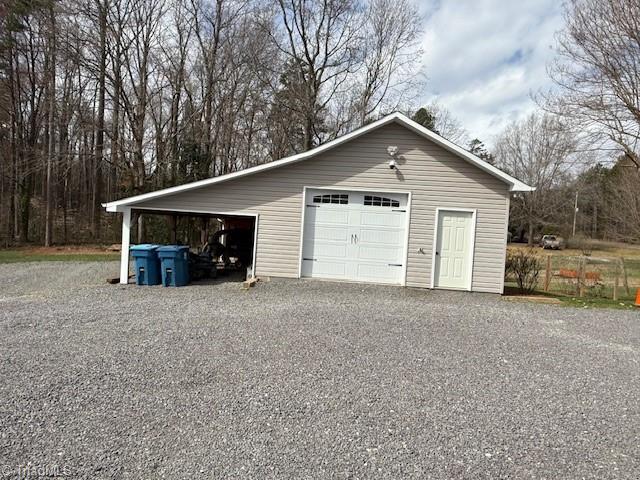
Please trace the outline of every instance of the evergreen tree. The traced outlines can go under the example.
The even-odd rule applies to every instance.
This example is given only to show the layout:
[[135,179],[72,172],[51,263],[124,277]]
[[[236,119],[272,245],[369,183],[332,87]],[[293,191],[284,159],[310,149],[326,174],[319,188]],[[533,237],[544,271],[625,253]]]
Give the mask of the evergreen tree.
[[475,138],[470,142],[469,146],[468,151],[488,163],[494,165],[495,161],[493,154],[488,151],[484,143],[480,139]]
[[421,125],[437,134],[439,133],[435,126],[436,118],[435,114],[431,112],[428,108],[423,107],[416,111],[412,118],[413,120]]

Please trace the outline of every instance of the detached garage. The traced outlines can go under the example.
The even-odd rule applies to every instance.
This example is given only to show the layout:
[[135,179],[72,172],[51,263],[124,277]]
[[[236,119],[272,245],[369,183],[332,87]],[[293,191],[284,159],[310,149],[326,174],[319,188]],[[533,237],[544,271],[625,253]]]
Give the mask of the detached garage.
[[400,114],[393,114],[307,152],[230,174],[128,198],[105,204],[108,212],[123,212],[121,283],[127,283],[129,239],[132,213],[175,213],[251,219],[256,230],[252,271],[255,276],[310,278],[502,293],[510,196],[512,192],[529,192],[532,188]]

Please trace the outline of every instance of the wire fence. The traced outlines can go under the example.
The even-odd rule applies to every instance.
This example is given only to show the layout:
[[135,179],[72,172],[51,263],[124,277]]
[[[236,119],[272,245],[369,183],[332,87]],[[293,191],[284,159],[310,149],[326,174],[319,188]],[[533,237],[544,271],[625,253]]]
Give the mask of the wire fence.
[[640,259],[630,259],[622,257],[565,256],[547,255],[540,258],[541,267],[538,288],[546,292],[581,297],[610,298],[615,300],[625,298],[633,298],[636,289],[640,287]]

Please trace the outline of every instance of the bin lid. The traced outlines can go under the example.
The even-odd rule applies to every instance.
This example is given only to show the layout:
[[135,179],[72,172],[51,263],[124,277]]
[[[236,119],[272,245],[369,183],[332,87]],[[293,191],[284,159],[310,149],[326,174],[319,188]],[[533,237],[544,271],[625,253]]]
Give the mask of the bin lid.
[[139,245],[134,245],[130,247],[130,250],[135,251],[153,251],[157,249],[161,245],[153,244],[137,244]]
[[187,250],[189,250],[190,247],[187,245],[163,245],[165,246],[161,246],[156,250],[159,252],[177,252],[175,253],[181,252]]

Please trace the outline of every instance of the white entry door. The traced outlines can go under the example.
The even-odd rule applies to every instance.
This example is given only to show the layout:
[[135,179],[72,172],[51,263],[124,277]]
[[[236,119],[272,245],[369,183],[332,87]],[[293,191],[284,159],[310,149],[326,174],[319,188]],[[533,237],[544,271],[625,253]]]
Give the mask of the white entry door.
[[308,277],[393,284],[402,284],[406,251],[407,195],[370,192],[308,190],[305,203],[305,216],[303,236],[301,273],[303,277]]
[[440,210],[438,213],[437,238],[434,267],[434,288],[471,289],[472,265],[474,238],[474,212]]

